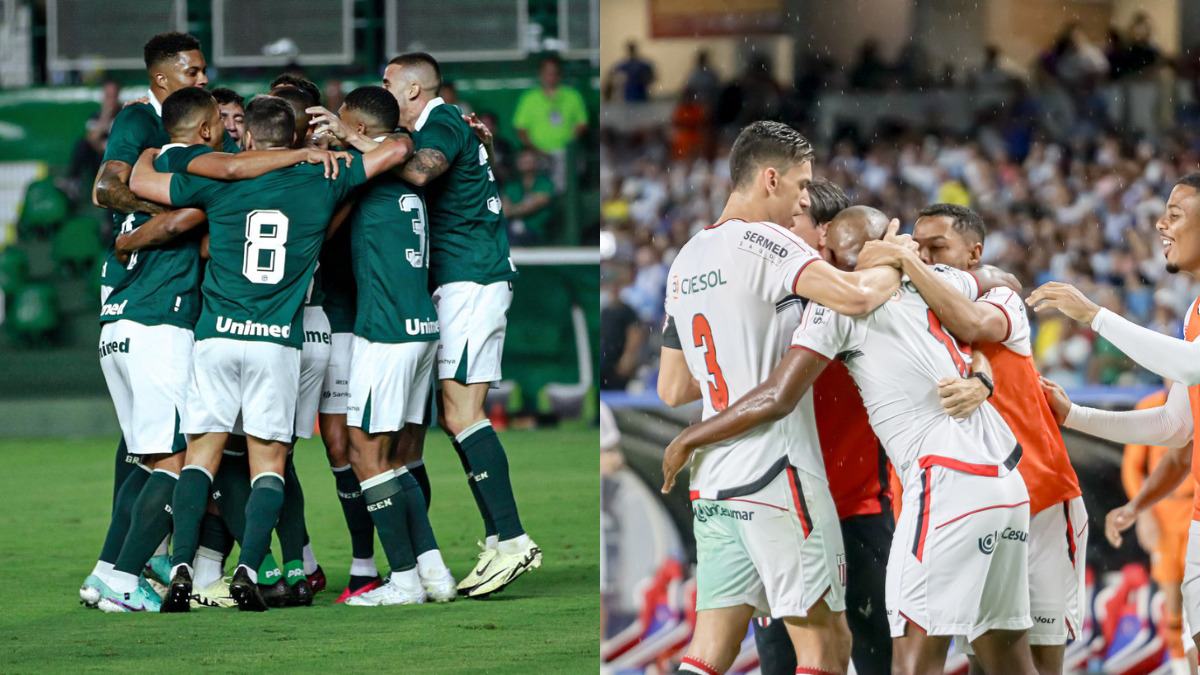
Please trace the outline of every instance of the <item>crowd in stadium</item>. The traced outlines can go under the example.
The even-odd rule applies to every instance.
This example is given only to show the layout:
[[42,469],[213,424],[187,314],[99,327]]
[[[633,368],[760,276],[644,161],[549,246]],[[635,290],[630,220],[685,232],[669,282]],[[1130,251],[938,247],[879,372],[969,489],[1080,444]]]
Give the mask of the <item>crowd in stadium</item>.
[[[796,71],[795,89],[789,93],[770,77],[766,63],[752,64],[737,81],[719,83],[702,54],[676,105],[670,124],[651,131],[619,132],[608,128],[602,135],[602,177],[604,234],[602,386],[609,389],[654,389],[666,272],[677,252],[696,230],[716,221],[729,190],[727,160],[730,140],[744,118],[774,117],[795,125],[816,141],[814,173],[843,187],[853,203],[875,206],[910,229],[920,208],[935,201],[967,205],[983,214],[989,230],[983,259],[1019,276],[1026,294],[1047,280],[1077,284],[1097,302],[1141,324],[1171,335],[1181,335],[1182,319],[1197,290],[1190,277],[1167,275],[1154,225],[1176,180],[1200,163],[1200,143],[1183,107],[1169,133],[1143,137],[1113,125],[1096,98],[1085,95],[1103,81],[1151,73],[1163,61],[1143,18],[1136,18],[1125,35],[1114,33],[1107,51],[1091,44],[1079,29],[1069,25],[1032,67],[1033,76],[1024,79],[1003,68],[997,50],[990,49],[984,66],[959,82],[961,87],[1003,87],[1005,105],[980,106],[970,133],[954,133],[933,120],[885,123],[873,131],[842,123],[832,138],[819,138],[804,112],[825,88],[923,87],[930,82],[908,74],[912,54],[895,63],[872,67],[868,44],[858,64],[843,69],[819,59]],[[1035,320],[1034,354],[1041,372],[1065,386],[1155,384],[1157,380],[1087,328],[1053,315]],[[646,74],[645,68],[617,71],[628,100],[628,72]],[[1094,65],[1087,76],[1079,75],[1085,62]]]

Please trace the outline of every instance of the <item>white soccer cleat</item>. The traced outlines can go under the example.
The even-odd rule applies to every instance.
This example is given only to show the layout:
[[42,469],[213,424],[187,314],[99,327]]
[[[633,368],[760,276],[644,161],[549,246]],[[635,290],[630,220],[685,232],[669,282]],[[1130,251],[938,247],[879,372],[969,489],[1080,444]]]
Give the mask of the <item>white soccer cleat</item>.
[[525,572],[540,567],[542,562],[542,552],[533,540],[526,537],[524,545],[512,551],[504,551],[504,544],[509,542],[502,542],[495,555],[484,568],[480,574],[482,580],[467,592],[468,597],[481,598],[501,590]]
[[478,562],[474,569],[463,579],[457,585],[457,590],[459,594],[466,595],[484,579],[483,574],[488,568],[498,553],[498,549],[488,547],[482,542],[477,542],[482,551],[478,556]]
[[430,574],[420,573],[421,584],[425,588],[427,600],[440,603],[450,602],[456,599],[458,592],[451,571],[444,566],[440,571],[435,571]]
[[194,590],[189,599],[190,607],[195,608],[207,607],[214,608],[230,608],[236,606],[236,601],[231,595],[228,578],[222,578],[203,588]]
[[370,592],[347,599],[344,604],[354,606],[381,606],[423,604],[426,599],[426,591],[421,585],[418,575],[400,574],[392,574],[388,582]]
[[95,608],[100,600],[102,595],[103,589],[107,588],[102,580],[95,574],[89,574],[79,589],[80,602],[89,608]]

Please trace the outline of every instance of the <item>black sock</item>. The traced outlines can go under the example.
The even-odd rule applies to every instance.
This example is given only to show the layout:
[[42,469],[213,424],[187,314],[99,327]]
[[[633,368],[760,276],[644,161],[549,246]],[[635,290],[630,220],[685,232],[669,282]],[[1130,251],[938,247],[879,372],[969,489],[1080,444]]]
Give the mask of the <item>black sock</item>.
[[109,527],[99,557],[99,561],[115,564],[125,540],[129,531],[134,506],[142,489],[150,477],[150,473],[137,466],[135,471],[128,474],[117,496],[111,518]]
[[172,524],[171,506],[178,478],[167,471],[156,470],[149,477],[134,507],[129,533],[114,568],[118,571],[138,576],[165,537],[170,533]]
[[485,536],[493,536],[497,534],[496,527],[485,501],[473,476],[470,463],[462,446],[452,435],[451,442],[459,458],[467,478],[469,488],[477,505],[478,510],[484,522],[485,528]]
[[402,486],[391,470],[361,482],[363,496],[388,560],[390,569],[394,572],[412,569],[416,564],[409,533],[406,502]]
[[195,550],[198,544],[200,525],[205,513],[211,487],[211,479],[207,471],[198,466],[190,465],[184,467],[175,486],[172,502],[172,510],[174,529],[172,544],[172,566],[183,564],[191,565],[195,556]]
[[270,546],[271,532],[275,529],[283,503],[285,485],[281,476],[271,473],[262,473],[255,477],[246,507],[246,530],[238,565],[246,565],[253,570],[258,570]]
[[246,523],[245,512],[251,491],[248,460],[245,455],[235,455],[225,454],[213,482],[212,495],[222,519],[235,540],[240,544],[244,541]]
[[284,497],[276,528],[280,544],[280,551],[285,568],[291,563],[302,560],[305,541],[304,506],[304,496],[297,477],[291,455],[289,455],[285,464],[283,490]]
[[115,511],[120,491],[127,479],[136,471],[140,472],[140,462],[137,456],[129,454],[126,442],[123,435],[119,442],[115,459],[114,483],[113,492],[113,507]]
[[460,434],[459,440],[470,465],[474,483],[479,489],[480,498],[487,506],[487,511],[495,525],[495,530],[501,542],[524,534],[511,485],[507,459],[503,448],[491,424],[485,421],[465,436]]
[[423,498],[425,511],[428,511],[431,503],[431,490],[429,478],[422,458],[406,465],[405,467],[415,480],[420,488]]
[[410,539],[414,553],[418,556],[428,551],[438,548],[425,506],[420,488],[414,476],[408,471],[404,471],[397,476],[406,502],[407,519]]
[[344,467],[333,469],[336,490],[351,538],[352,556],[359,559],[370,559],[374,557],[374,524],[364,501],[360,485],[349,464]]

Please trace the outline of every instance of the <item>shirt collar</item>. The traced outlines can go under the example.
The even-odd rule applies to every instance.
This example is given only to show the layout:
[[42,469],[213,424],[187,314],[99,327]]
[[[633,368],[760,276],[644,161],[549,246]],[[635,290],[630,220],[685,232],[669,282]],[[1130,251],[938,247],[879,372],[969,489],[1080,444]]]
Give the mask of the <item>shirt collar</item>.
[[187,144],[181,143],[170,143],[165,145],[160,149],[160,153],[164,152],[170,149],[178,147],[188,147]]
[[443,104],[444,100],[440,97],[437,97],[428,101],[421,113],[414,126],[414,130],[419,131],[423,126],[432,110],[438,106]]
[[162,107],[160,102],[156,98],[152,90],[148,90],[149,103],[153,108],[156,114],[161,118],[162,112]]

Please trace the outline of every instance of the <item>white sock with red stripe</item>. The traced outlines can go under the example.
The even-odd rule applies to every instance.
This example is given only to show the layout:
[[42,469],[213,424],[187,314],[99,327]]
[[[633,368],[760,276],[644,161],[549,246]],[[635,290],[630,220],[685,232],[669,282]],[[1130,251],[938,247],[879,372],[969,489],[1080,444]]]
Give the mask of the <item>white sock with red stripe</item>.
[[677,673],[696,673],[700,675],[722,675],[716,668],[705,662],[689,656],[684,656]]

